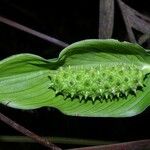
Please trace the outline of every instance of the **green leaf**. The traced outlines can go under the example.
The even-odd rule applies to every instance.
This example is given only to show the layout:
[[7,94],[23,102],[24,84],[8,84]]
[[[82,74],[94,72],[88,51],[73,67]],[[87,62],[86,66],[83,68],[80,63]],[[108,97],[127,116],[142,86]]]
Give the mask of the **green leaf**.
[[[22,109],[33,109],[45,106],[53,107],[68,115],[78,116],[99,117],[127,117],[136,115],[140,113],[146,109],[150,104],[150,78],[148,74],[146,74],[150,72],[150,55],[143,48],[138,45],[126,42],[120,42],[116,40],[91,40],[86,40],[75,43],[67,47],[62,51],[57,59],[46,60],[38,56],[29,54],[23,54],[12,56],[1,61],[0,64],[0,103],[7,105],[7,106]],[[98,98],[93,102],[90,96],[85,100],[82,97],[81,101],[78,96],[64,98],[64,93],[55,94],[56,89],[52,88],[51,89],[52,81],[51,77],[59,75],[60,67],[65,73],[67,67],[77,67],[76,73],[80,72],[80,67],[86,68],[87,66],[91,67],[99,65],[106,66],[106,67],[113,64],[127,64],[131,65],[133,64],[141,68],[146,75],[144,82],[145,86],[141,90],[137,90],[136,95],[130,93],[127,97],[123,96],[119,97],[119,99],[113,96],[113,99],[107,98]],[[65,84],[66,80],[59,80],[63,83],[59,85]],[[73,79],[74,75],[69,77],[69,79]],[[109,72],[111,73],[114,71],[110,70]]]
[[20,54],[8,58],[1,61],[0,64],[0,102],[7,105],[8,106],[16,108],[25,109],[31,109],[41,107],[47,105],[48,101],[54,96],[52,95],[50,90],[48,90],[49,85],[49,81],[48,77],[50,65],[48,65],[48,62],[42,58],[41,57],[29,54]]

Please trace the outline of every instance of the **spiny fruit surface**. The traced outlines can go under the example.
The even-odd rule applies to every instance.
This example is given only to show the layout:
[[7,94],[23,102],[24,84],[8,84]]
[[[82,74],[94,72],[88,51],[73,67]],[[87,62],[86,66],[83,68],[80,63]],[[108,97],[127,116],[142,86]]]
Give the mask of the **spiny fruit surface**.
[[121,64],[108,64],[88,66],[76,66],[60,67],[55,73],[50,75],[51,84],[50,87],[51,88],[55,90],[56,94],[59,93],[63,95],[65,96],[63,97],[79,98],[80,100],[85,99],[90,99],[94,101],[96,99],[111,99],[115,97],[117,98],[125,96],[126,98],[129,94],[133,94],[135,95],[138,88],[142,88],[144,83],[144,78],[145,76],[139,66],[128,64],[123,63]]

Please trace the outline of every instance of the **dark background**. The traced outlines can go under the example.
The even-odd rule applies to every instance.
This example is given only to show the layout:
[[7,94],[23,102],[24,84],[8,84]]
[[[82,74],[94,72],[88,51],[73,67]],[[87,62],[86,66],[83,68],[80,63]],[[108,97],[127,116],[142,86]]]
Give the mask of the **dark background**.
[[[66,116],[57,110],[53,109],[48,110],[46,107],[31,111],[24,111],[10,108],[0,105],[0,111],[22,125],[38,134],[48,136],[70,137],[101,140],[123,142],[123,141],[140,140],[150,138],[150,108],[141,114],[130,118],[97,118],[75,117]],[[59,39],[70,44],[77,41],[85,39],[98,38],[98,30],[99,8],[99,1],[86,0],[78,1],[80,0],[64,1],[57,0],[53,1],[47,0],[42,1],[32,0],[33,1],[25,0],[0,0],[0,15],[22,24],[36,30]],[[14,54],[23,53],[31,53],[39,55],[45,58],[52,58],[57,57],[62,48],[24,32],[20,31],[2,23],[0,23],[0,60]],[[112,38],[123,40],[128,39],[127,36],[125,26],[119,9],[117,3],[115,3],[115,19],[114,30]],[[150,16],[149,5],[149,1],[145,0],[142,1],[132,0],[123,1],[133,8],[146,15]],[[0,143],[0,149],[4,150],[10,146],[13,150],[26,149],[32,146],[29,144],[9,144],[9,146],[5,143]],[[0,121],[0,135],[22,135],[1,122]],[[33,144],[34,149],[40,150],[44,150],[45,148],[39,145]],[[69,147],[77,147],[73,145],[62,145],[60,146],[65,148]]]

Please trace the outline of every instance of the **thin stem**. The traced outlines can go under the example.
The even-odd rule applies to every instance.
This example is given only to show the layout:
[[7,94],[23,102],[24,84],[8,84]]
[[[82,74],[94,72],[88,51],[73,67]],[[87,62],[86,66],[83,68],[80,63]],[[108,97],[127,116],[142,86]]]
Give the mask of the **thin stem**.
[[99,33],[98,37],[101,39],[104,39],[111,38],[113,32],[114,20],[114,0],[99,0],[99,6],[100,4],[99,9]]
[[0,114],[0,120],[13,128],[18,131],[27,136],[31,138],[35,141],[45,146],[46,147],[47,147],[52,150],[60,150],[62,149],[58,147],[51,143],[46,139],[39,136],[25,128],[12,120],[1,113]]
[[146,139],[148,140],[143,140],[128,142],[115,144],[107,145],[99,146],[95,146],[87,147],[79,148],[67,149],[70,150],[146,150],[150,149],[150,139]]
[[[65,144],[78,145],[82,145],[86,146],[85,145],[89,146],[90,145],[104,145],[116,143],[115,141],[106,141],[98,140],[86,139],[74,138],[58,137],[48,137],[48,136],[44,138],[49,139],[50,139],[50,141],[54,143]],[[27,143],[33,143],[34,141],[32,139],[25,136],[0,136],[0,142],[17,142],[17,143],[19,142],[24,143],[22,142]]]
[[34,30],[30,28],[25,26],[13,21],[8,19],[1,16],[0,17],[0,22],[1,22],[8,25],[23,31],[36,36],[37,37],[38,37],[51,43],[53,43],[59,46],[64,47],[68,46],[68,44],[55,38],[39,32]]
[[121,10],[122,15],[125,23],[126,28],[130,41],[134,43],[137,43],[136,39],[132,30],[132,25],[130,19],[128,18],[128,14],[127,10],[125,6],[126,6],[121,0],[117,0],[118,3]]
[[140,38],[139,36],[138,43],[141,45],[146,42],[146,41],[150,39],[150,34],[143,34]]

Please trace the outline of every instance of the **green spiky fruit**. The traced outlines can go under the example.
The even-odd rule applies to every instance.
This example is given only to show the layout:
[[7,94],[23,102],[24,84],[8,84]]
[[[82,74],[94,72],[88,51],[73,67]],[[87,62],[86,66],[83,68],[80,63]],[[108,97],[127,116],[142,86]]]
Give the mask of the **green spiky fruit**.
[[111,99],[115,97],[119,97],[126,96],[126,97],[130,94],[131,94],[135,95],[137,90],[142,88],[144,84],[144,79],[145,75],[141,68],[139,66],[132,64],[127,64],[123,63],[121,64],[117,64],[113,63],[115,64],[92,65],[94,66],[75,66],[63,67],[59,68],[55,74],[51,74],[50,76],[51,82],[50,88],[55,89],[56,93],[60,93],[66,97],[70,97],[73,98],[78,97],[80,100],[89,98],[93,100],[93,102],[96,98],[99,99]]

